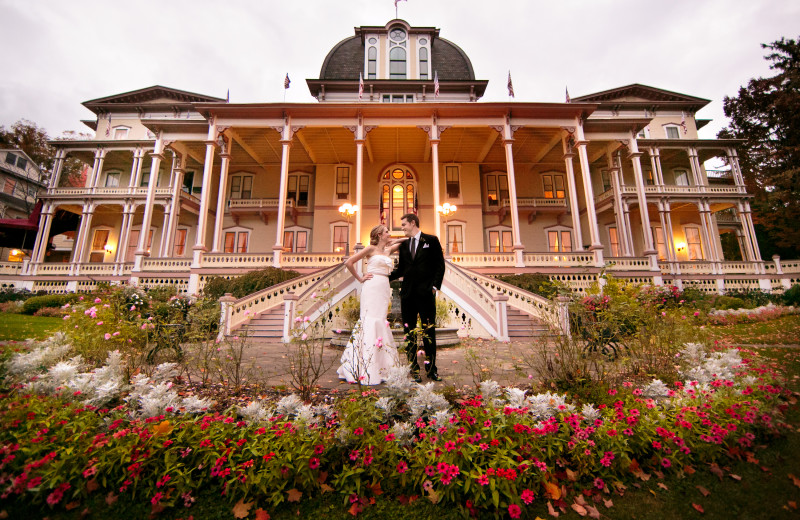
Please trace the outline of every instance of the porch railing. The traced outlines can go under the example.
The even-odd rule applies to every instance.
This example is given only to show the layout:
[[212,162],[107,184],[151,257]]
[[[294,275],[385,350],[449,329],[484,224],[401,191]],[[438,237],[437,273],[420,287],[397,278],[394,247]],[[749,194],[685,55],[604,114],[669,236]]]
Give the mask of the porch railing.
[[605,258],[606,268],[611,271],[650,271],[650,262],[648,258],[644,257],[610,257]]
[[[542,197],[538,198],[517,198],[517,207],[535,207],[539,208],[550,207],[567,207],[567,200],[563,198],[547,198]],[[511,205],[510,200],[505,199],[501,202],[503,207],[510,207]]]
[[526,267],[558,267],[581,266],[593,266],[595,259],[593,253],[581,252],[540,253],[533,252],[523,254],[523,260]]
[[192,258],[160,258],[147,258],[143,259],[141,269],[146,272],[166,272],[187,271],[191,266],[192,262]]
[[[280,199],[276,198],[271,198],[267,199],[228,199],[228,207],[231,209],[256,209],[265,208],[278,209],[280,204]],[[286,200],[286,207],[289,208],[293,207],[293,200]]]
[[272,265],[274,256],[270,253],[207,253],[202,256],[202,261],[201,266],[208,268],[264,268]]
[[499,267],[506,266],[513,267],[515,264],[515,258],[513,253],[454,253],[449,256],[451,261],[463,267],[488,267],[486,266]]
[[22,267],[22,262],[0,262],[0,274],[9,275],[16,275],[21,273]]
[[346,258],[342,253],[288,253],[284,252],[281,256],[281,265],[288,268],[321,267],[335,266],[344,262]]

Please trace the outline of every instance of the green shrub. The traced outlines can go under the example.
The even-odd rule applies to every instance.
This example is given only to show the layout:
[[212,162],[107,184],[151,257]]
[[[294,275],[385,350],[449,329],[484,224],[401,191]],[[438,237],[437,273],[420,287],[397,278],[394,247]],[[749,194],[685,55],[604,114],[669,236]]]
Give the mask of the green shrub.
[[528,273],[530,274],[510,275],[498,276],[497,279],[503,282],[516,286],[523,290],[549,298],[551,298],[557,295],[562,285],[557,282],[551,281],[547,275],[539,273]]
[[33,296],[33,293],[26,290],[19,290],[11,288],[12,289],[6,289],[0,290],[0,303],[4,303],[14,301],[21,301]]
[[266,268],[266,269],[251,271],[240,277],[232,279],[227,279],[223,277],[212,277],[208,279],[203,290],[204,296],[216,300],[226,293],[230,293],[236,298],[240,298],[269,287],[300,276],[300,273],[291,270],[287,270],[271,267]]
[[25,314],[32,315],[41,309],[46,308],[57,308],[61,307],[67,303],[72,303],[79,300],[79,295],[75,294],[47,294],[49,295],[34,296],[27,299],[24,303],[22,309],[22,313]]
[[783,304],[789,306],[800,306],[800,284],[794,285],[783,293],[782,298]]
[[781,303],[782,299],[780,295],[776,294],[772,294],[761,290],[755,290],[749,289],[747,290],[738,290],[726,291],[725,295],[741,299],[744,303],[744,307],[749,308],[754,308],[766,305],[770,303],[776,304]]
[[724,296],[718,296],[714,301],[713,305],[715,309],[719,310],[738,309],[747,307],[746,303],[743,299],[736,297],[728,296],[722,295]]
[[342,318],[344,326],[343,328],[352,330],[356,323],[360,317],[360,302],[358,296],[350,296],[343,300],[337,308],[340,317]]

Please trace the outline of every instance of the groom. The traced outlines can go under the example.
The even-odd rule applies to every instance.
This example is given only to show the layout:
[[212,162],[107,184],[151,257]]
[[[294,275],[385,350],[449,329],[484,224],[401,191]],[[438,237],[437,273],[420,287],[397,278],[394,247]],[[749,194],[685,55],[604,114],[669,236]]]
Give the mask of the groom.
[[423,346],[427,361],[426,373],[429,380],[440,381],[436,364],[436,348],[435,319],[436,309],[435,296],[442,283],[445,271],[445,265],[442,247],[436,236],[422,233],[419,228],[419,219],[417,215],[409,213],[401,217],[401,228],[409,240],[399,247],[399,263],[389,277],[389,281],[402,278],[401,293],[401,311],[406,339],[407,356],[411,364],[412,376],[420,383],[416,336],[409,332],[415,328],[419,316],[423,331]]

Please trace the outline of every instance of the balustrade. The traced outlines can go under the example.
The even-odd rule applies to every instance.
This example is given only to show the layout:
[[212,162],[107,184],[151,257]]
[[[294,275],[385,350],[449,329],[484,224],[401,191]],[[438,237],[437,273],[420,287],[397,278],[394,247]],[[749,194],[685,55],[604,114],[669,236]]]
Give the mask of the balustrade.
[[451,261],[461,266],[468,267],[485,267],[489,266],[494,267],[508,266],[513,267],[515,264],[515,258],[513,253],[452,253],[450,257]]
[[21,274],[22,262],[0,262],[0,274],[11,275]]
[[541,267],[539,266],[554,267],[587,266],[593,266],[595,259],[593,253],[581,252],[562,252],[558,253],[523,253],[523,260],[526,267]]
[[[567,207],[567,203],[566,199],[560,198],[517,198],[517,207],[532,207],[536,208],[551,207]],[[510,200],[506,199],[502,201],[502,207],[510,207]]]
[[646,271],[650,271],[650,262],[648,258],[642,257],[607,257],[605,260],[607,269],[613,271],[619,271],[623,270],[628,271],[639,271],[637,270]]
[[190,268],[193,260],[189,258],[172,258],[169,257],[165,258],[143,258],[141,270],[144,272],[165,272],[188,271]]

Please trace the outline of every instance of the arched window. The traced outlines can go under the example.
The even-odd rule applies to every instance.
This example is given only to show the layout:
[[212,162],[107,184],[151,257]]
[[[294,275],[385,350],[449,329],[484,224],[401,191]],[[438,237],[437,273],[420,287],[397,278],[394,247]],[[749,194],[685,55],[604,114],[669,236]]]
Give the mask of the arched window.
[[367,79],[377,79],[377,48],[373,46],[368,48],[368,53],[367,76],[366,74]]
[[391,49],[389,54],[390,62],[390,79],[406,79],[406,50],[398,46]]
[[428,48],[422,47],[419,51],[419,72],[421,80],[428,80]]
[[401,229],[401,217],[408,213],[416,213],[417,205],[416,180],[411,170],[401,166],[396,166],[386,170],[382,175],[381,184],[381,221],[393,231]]

